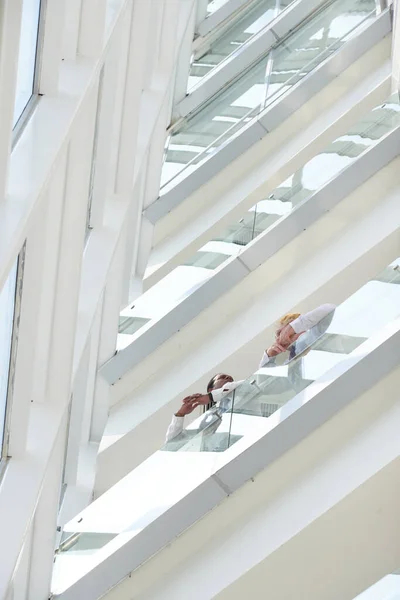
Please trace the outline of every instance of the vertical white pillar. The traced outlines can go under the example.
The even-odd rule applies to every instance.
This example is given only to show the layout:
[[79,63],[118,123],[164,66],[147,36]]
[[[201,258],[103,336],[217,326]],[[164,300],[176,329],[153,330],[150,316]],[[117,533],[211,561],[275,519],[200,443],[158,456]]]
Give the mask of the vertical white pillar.
[[142,49],[142,59],[145,68],[144,73],[144,77],[143,88],[147,90],[151,88],[152,78],[154,73],[154,69],[157,63],[158,51],[158,40],[160,33],[160,28],[163,15],[163,5],[166,0],[146,0],[150,6],[149,29],[149,37]]
[[43,204],[32,225],[32,229],[26,241],[25,257],[23,269],[23,283],[18,332],[15,342],[17,344],[14,383],[11,392],[11,401],[9,409],[11,413],[9,424],[10,433],[8,449],[8,455],[14,458],[22,457],[25,453],[26,441],[31,403],[39,399],[33,397],[35,374],[35,358],[38,338],[40,334],[40,322],[38,318],[41,299],[42,285],[41,277],[37,275],[42,272],[45,247],[44,241],[45,235],[45,229],[44,210],[47,204]]
[[393,26],[392,49],[392,92],[400,93],[400,13],[399,0],[395,0],[392,5],[393,15]]
[[53,320],[48,386],[48,397],[51,402],[56,402],[66,406],[69,402],[71,383],[72,364],[77,314],[81,267],[84,247],[90,162],[91,155],[89,150],[92,139],[88,135],[86,115],[82,114],[80,120],[76,124],[70,144],[70,148],[66,180],[65,204],[61,234],[58,276],[55,298],[55,308]]
[[[0,94],[0,203],[4,199],[11,146],[14,108],[18,63],[19,46],[21,26],[22,4],[22,0],[3,0],[0,3],[0,90],[3,90]],[[8,93],[4,93],[6,89]]]
[[57,438],[52,454],[49,461],[47,470],[34,518],[28,593],[26,600],[38,600],[50,597],[50,591],[55,547],[58,510],[59,506],[64,457],[67,422],[67,414],[65,414],[60,430],[61,434]]
[[99,56],[103,46],[105,31],[106,5],[106,0],[82,0],[78,44],[78,55],[93,58],[95,58]]
[[[44,243],[43,258],[40,273],[41,297],[35,319],[39,324],[39,333],[35,349],[35,373],[32,394],[32,400],[42,402],[46,396],[48,370],[52,332],[54,306],[53,304],[57,278],[57,269],[60,247],[61,228],[64,205],[64,199],[67,158],[67,151],[60,158],[54,172],[46,197],[43,201],[44,205],[43,223],[44,229],[43,235]],[[39,285],[39,278],[36,272],[36,289]]]
[[178,50],[175,79],[175,87],[173,99],[173,103],[174,105],[182,100],[186,96],[187,92],[189,69],[190,61],[192,53],[192,48],[195,28],[196,12],[196,2],[192,2],[189,18],[184,33],[180,48]]
[[201,22],[206,18],[207,14],[207,10],[208,0],[197,0],[196,24],[196,30]]
[[39,62],[40,68],[37,77],[37,92],[44,95],[55,95],[58,89],[59,72],[63,56],[63,47],[59,39],[63,39],[67,0],[47,0],[44,6],[41,10],[41,18],[39,42]]
[[75,60],[78,50],[78,45],[80,25],[80,21],[82,0],[68,0],[65,6],[64,23],[62,42],[60,45],[62,48],[62,54],[64,59]]
[[[129,233],[127,226],[121,233],[117,247],[109,272],[107,284],[105,291],[101,321],[99,348],[97,363],[99,368],[114,355],[115,351],[118,328],[119,316],[121,308],[121,295],[123,283],[123,277],[125,273],[123,267]],[[90,440],[96,443],[100,443],[107,420],[109,408],[109,385],[99,373],[95,381],[94,402],[91,421],[90,436]]]
[[120,194],[131,194],[133,189],[134,175],[134,165],[137,137],[140,101],[144,82],[144,61],[137,58],[143,55],[143,50],[149,42],[151,7],[150,2],[144,2],[136,1],[133,7],[128,59],[125,84],[125,91],[122,112],[115,187],[115,193]]

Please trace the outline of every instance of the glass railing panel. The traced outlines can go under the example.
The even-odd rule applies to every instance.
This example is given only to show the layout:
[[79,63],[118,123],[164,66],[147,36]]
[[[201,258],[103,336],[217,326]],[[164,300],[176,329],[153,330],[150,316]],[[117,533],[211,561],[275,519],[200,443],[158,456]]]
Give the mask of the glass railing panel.
[[336,365],[344,360],[363,343],[388,323],[400,315],[400,258],[384,270],[384,278],[380,275],[365,285],[334,311],[325,317],[311,329],[303,334],[283,353],[271,358],[269,362],[249,378],[242,382],[218,404],[209,410],[165,445],[162,450],[176,452],[221,452],[227,449],[250,432],[256,432],[262,425],[263,419],[267,418]]
[[191,91],[195,85],[202,81],[205,76],[209,75],[215,67],[225,61],[228,57],[232,58],[235,53],[254,36],[266,27],[294,1],[292,0],[262,0],[255,3],[243,14],[216,40],[210,43],[206,48],[203,46],[193,55],[190,70],[188,85],[188,91]]
[[[149,326],[181,301],[216,273],[231,257],[239,254],[248,243],[283,219],[300,204],[310,199],[315,192],[334,178],[391,131],[400,126],[400,107],[398,95],[394,94],[383,104],[377,107],[351,127],[348,132],[335,140],[322,152],[314,157],[273,191],[268,198],[257,203],[238,221],[223,230],[182,265],[175,269],[136,301],[135,306],[126,308],[121,315],[120,335],[118,341],[118,349],[124,348],[133,339],[132,334],[141,335],[143,326]],[[122,326],[128,318],[135,318],[135,326],[134,330]]]
[[376,0],[364,0],[351,8],[345,1],[342,5],[334,3],[292,35],[287,41],[272,51],[272,61],[271,72],[268,78],[266,94],[266,105],[272,98],[274,100],[312,71],[315,67],[337,50],[361,24],[365,26],[375,18]]
[[[382,274],[369,282],[297,340],[285,353],[279,354],[272,365],[258,370],[250,377],[238,385],[231,395],[227,395],[216,405],[174,436],[160,451],[155,453],[65,526],[64,538],[57,555],[54,573],[53,591],[58,593],[102,561],[135,536],[167,510],[205,481],[223,465],[223,452],[243,438],[265,434],[266,420],[301,391],[339,362],[347,359],[364,341],[400,315],[400,259],[396,259]],[[381,596],[379,600],[395,600],[395,598]],[[376,600],[372,595],[361,600]]]
[[122,315],[119,320],[119,326],[118,330],[119,334],[133,335],[137,331],[143,327],[144,325],[150,321],[150,319],[146,318],[124,316]]
[[337,0],[320,11],[269,52],[225,89],[207,103],[195,114],[176,126],[167,140],[161,182],[161,195],[167,191],[183,177],[196,169],[198,165],[215,153],[266,107],[275,101],[344,44],[349,37],[357,32],[360,27],[374,19],[379,12],[374,0]]

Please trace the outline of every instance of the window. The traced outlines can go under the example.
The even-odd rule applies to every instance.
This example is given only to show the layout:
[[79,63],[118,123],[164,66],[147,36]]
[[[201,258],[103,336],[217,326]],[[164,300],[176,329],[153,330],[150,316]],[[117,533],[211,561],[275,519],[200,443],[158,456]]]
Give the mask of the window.
[[9,378],[11,353],[13,330],[16,289],[18,266],[18,261],[16,261],[7,278],[3,287],[0,292],[0,313],[1,317],[0,322],[0,447],[2,446],[4,433]]
[[96,109],[96,117],[93,138],[93,142],[92,159],[90,176],[89,187],[89,192],[87,212],[86,230],[86,234],[88,234],[92,228],[91,219],[92,207],[95,185],[97,161],[99,131],[100,117],[104,75],[104,66],[102,67],[99,78]]
[[34,92],[35,69],[36,64],[39,24],[40,8],[41,0],[23,0],[22,11],[22,17],[19,49],[17,73],[16,93],[14,107],[13,127],[16,125],[26,107]]

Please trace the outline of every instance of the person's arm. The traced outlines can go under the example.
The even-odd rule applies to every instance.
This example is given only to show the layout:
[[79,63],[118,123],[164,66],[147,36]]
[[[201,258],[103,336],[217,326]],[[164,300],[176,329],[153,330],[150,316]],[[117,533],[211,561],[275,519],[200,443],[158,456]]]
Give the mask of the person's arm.
[[[196,401],[197,405],[201,405],[206,406],[213,401],[216,404],[220,402],[223,398],[225,396],[237,388],[244,380],[227,383],[220,388],[215,389],[210,392],[206,394],[200,394],[196,395]],[[191,397],[184,400],[184,403],[191,403]]]
[[264,351],[264,352],[261,359],[259,364],[259,368],[261,368],[265,366],[270,362],[270,358],[268,354],[268,351]]
[[323,304],[313,310],[301,315],[296,319],[292,321],[289,325],[293,330],[297,334],[307,331],[313,327],[321,321],[325,317],[336,309],[336,306],[333,304]]
[[274,362],[274,358],[279,354],[287,350],[279,344],[275,342],[274,344],[265,351],[264,352],[260,362],[258,368],[262,368],[268,364],[273,364]]
[[336,306],[332,304],[324,304],[313,310],[300,316],[284,327],[280,332],[277,341],[284,346],[288,347],[291,344],[296,341],[299,336],[306,331],[309,331],[323,319],[335,310]]
[[239,381],[236,381],[230,382],[226,384],[220,388],[213,390],[212,390],[208,396],[212,396],[213,401],[216,403],[220,402],[224,396],[225,396],[234,390],[242,383],[243,383],[243,380]]
[[183,399],[182,404],[179,410],[174,414],[170,424],[167,430],[165,443],[167,443],[173,439],[181,433],[183,429],[185,416],[192,413],[200,404],[198,400],[201,396],[201,394],[193,394]]
[[184,416],[177,416],[178,413],[173,415],[171,422],[167,430],[166,436],[165,443],[168,443],[182,432],[184,424]]

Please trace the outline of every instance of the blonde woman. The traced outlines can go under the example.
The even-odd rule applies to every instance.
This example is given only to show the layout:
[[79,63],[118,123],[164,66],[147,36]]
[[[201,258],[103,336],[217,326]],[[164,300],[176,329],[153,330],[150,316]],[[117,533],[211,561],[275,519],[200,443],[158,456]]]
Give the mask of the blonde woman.
[[[287,350],[290,345],[293,349],[291,359],[296,353],[293,345],[296,340],[306,332],[314,328],[314,335],[312,337],[316,339],[326,331],[333,317],[333,314],[336,308],[335,304],[323,304],[315,309],[304,314],[296,313],[289,313],[285,315],[280,319],[278,328],[275,334],[275,341],[264,353],[259,365],[259,368],[266,366],[272,358]],[[316,326],[321,323],[319,328]],[[328,319],[328,315],[332,316]]]

